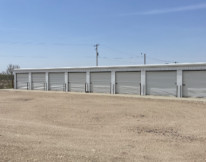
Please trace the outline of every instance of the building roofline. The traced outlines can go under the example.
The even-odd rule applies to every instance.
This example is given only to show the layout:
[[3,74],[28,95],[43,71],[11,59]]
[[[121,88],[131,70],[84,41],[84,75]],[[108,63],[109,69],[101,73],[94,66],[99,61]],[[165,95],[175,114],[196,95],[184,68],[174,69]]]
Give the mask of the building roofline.
[[193,66],[206,66],[206,62],[198,62],[196,63],[180,63],[164,64],[149,64],[143,65],[145,64],[137,65],[121,65],[105,66],[87,66],[71,67],[62,67],[52,68],[48,67],[44,68],[28,68],[14,69],[15,72],[21,71],[25,71],[42,70],[68,70],[66,69],[70,70],[87,69],[107,69],[124,68],[142,68],[159,67],[176,67]]

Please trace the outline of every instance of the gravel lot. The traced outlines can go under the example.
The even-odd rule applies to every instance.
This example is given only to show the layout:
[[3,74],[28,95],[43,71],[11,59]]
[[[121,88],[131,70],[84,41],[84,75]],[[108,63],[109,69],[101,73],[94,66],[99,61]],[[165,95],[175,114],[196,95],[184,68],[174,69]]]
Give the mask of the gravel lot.
[[115,161],[119,162],[124,161],[154,161],[171,162],[175,161],[194,162],[206,162],[206,100],[165,98],[110,95],[86,94],[55,92],[22,91],[8,90],[0,90],[0,161],[18,162],[27,161],[96,161]]

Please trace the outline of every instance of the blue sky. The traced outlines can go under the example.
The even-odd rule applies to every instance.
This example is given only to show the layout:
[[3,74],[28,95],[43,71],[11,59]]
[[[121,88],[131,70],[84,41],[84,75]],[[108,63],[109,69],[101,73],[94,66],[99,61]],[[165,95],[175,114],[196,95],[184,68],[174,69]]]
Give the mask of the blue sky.
[[128,65],[143,64],[143,58],[140,53],[147,53],[147,64],[171,63],[175,61],[182,63],[187,62],[206,62],[206,0],[0,0],[0,71],[5,70],[7,65],[11,63],[20,65],[23,68],[63,67],[90,66],[95,66],[95,51],[94,44],[99,43],[99,66],[110,65]]

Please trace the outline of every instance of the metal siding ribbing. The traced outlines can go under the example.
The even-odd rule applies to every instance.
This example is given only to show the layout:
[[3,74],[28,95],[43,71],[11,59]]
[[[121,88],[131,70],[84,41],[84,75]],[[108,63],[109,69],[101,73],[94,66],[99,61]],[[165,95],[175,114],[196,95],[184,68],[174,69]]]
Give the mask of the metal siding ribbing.
[[29,87],[29,74],[27,73],[21,73],[23,74],[19,73],[18,72],[17,76],[16,80],[17,79],[16,81],[17,85],[17,89],[28,89]]
[[136,94],[140,95],[141,81],[141,72],[116,72],[116,93],[119,94]]
[[111,72],[94,72],[92,73],[91,74],[91,92],[100,93],[110,93],[111,89]]
[[69,73],[68,79],[69,81],[69,91],[76,92],[85,92],[86,77],[86,73],[82,73],[81,72],[77,73]]
[[45,73],[32,73],[32,89],[35,90],[45,90],[46,88],[46,82],[45,84],[46,80],[46,76]]
[[146,83],[147,83],[146,87],[147,91],[147,95],[167,96],[175,96],[177,95],[176,78],[176,71],[161,71],[155,72],[155,71],[153,72],[147,72],[146,75]]
[[63,91],[65,90],[65,86],[64,73],[49,73],[49,90],[59,91]]
[[203,98],[201,97],[206,97],[206,71],[183,71],[183,97],[198,97]]

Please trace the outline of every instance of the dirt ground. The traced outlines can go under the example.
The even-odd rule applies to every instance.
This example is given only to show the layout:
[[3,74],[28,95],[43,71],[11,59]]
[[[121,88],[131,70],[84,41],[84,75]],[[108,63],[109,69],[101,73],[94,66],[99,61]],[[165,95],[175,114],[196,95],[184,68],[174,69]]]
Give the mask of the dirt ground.
[[0,161],[7,161],[12,162],[21,161],[92,161],[112,161],[116,162],[127,161],[140,161],[171,162],[175,161],[192,162],[206,162],[206,100],[175,99],[163,98],[139,97],[89,94],[85,94],[58,92],[42,92],[28,91],[0,90]]

